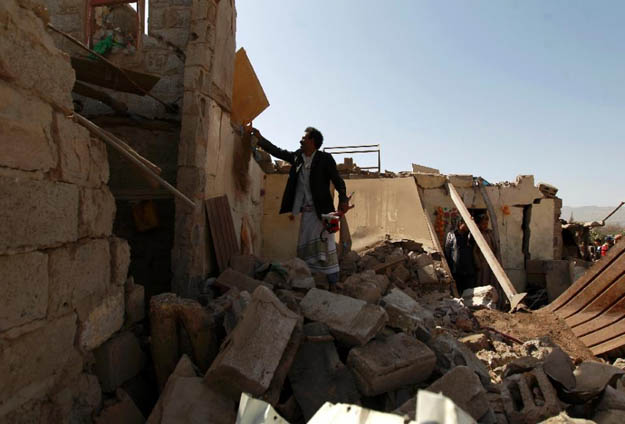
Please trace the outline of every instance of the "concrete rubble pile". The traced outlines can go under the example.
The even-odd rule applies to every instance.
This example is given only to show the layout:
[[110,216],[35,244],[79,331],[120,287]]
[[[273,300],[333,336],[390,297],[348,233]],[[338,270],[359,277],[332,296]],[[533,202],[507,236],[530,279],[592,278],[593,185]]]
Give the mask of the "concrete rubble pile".
[[555,416],[568,420],[568,415],[606,422],[625,417],[625,370],[604,363],[587,361],[577,364],[547,337],[518,343],[508,336],[480,328],[472,313],[475,308],[484,308],[483,296],[489,289],[475,290],[474,308],[466,307],[465,301],[448,295],[449,279],[436,253],[427,253],[418,242],[389,240],[361,254],[350,252],[342,257],[341,283],[331,292],[323,276],[313,275],[299,258],[280,264],[249,255],[234,255],[226,272],[206,282],[200,302],[176,297],[170,292],[152,297],[150,304],[151,351],[161,395],[147,422],[233,422],[241,394],[269,403],[288,423],[308,422],[325,403],[357,405],[414,419],[418,389],[443,394],[479,423],[535,423]]

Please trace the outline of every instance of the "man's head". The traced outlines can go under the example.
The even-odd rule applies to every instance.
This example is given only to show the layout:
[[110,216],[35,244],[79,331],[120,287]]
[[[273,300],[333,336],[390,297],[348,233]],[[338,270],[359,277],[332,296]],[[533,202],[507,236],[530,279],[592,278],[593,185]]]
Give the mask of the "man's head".
[[462,234],[466,234],[468,231],[468,227],[464,221],[460,221],[458,224],[457,228],[460,233]]
[[308,151],[312,151],[320,149],[323,142],[323,136],[320,131],[313,127],[308,127],[305,129],[305,133],[300,142],[303,150]]
[[484,214],[479,214],[475,219],[477,225],[480,230],[481,231],[485,231],[488,229],[489,221],[488,215]]

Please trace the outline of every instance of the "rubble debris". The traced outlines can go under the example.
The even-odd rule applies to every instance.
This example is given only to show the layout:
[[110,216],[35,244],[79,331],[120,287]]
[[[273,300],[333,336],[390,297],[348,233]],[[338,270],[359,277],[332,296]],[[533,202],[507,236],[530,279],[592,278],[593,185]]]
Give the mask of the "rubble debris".
[[127,393],[120,389],[116,390],[116,399],[115,403],[104,408],[99,415],[94,420],[94,424],[114,424],[118,423],[139,424],[143,424],[146,422],[144,416],[135,404],[131,397]]
[[217,285],[227,289],[235,288],[241,291],[246,291],[252,294],[258,286],[264,286],[271,290],[274,289],[272,285],[262,281],[252,278],[247,275],[229,268],[220,274],[216,281]]
[[[270,290],[260,285],[253,293],[251,302],[236,327],[224,342],[220,352],[213,362],[205,376],[206,383],[234,399],[238,399],[243,391],[258,397],[265,395],[271,387],[281,388],[286,373],[282,376],[277,375],[280,367],[290,368],[290,363],[281,362],[284,356],[289,354],[287,347],[293,350],[291,362],[300,343],[289,346],[291,339],[299,336],[296,327],[302,327],[301,318],[287,308]],[[269,400],[274,403],[278,398]]]
[[469,367],[477,374],[484,385],[490,384],[490,376],[485,364],[466,346],[448,334],[443,333],[433,337],[428,343],[428,346],[435,352],[437,360],[436,363],[436,368],[439,374],[443,375],[455,367],[463,365]]
[[360,396],[357,390],[354,378],[350,370],[341,361],[328,328],[325,324],[314,322],[304,326],[304,339],[298,351],[288,376],[296,400],[302,410],[304,418],[307,422],[326,401],[336,403],[352,403],[356,404],[360,402]]
[[468,347],[472,351],[475,353],[481,350],[488,349],[490,344],[488,337],[482,333],[477,334],[473,334],[460,338],[459,341]]
[[404,333],[398,333],[386,338],[376,339],[363,346],[353,348],[348,355],[347,364],[354,373],[359,390],[366,396],[375,396],[398,388],[405,385],[416,384],[421,382],[428,378],[433,371],[436,360],[434,353],[423,343]]
[[553,380],[560,384],[564,390],[573,390],[576,385],[576,379],[573,372],[575,367],[570,357],[561,349],[557,347],[548,355],[544,362],[543,367],[546,374]]
[[127,331],[114,336],[94,351],[96,363],[95,369],[104,392],[113,392],[123,383],[136,375],[143,369],[146,360],[145,355],[141,349],[138,341],[136,337],[132,332]]
[[613,385],[619,377],[625,374],[625,371],[607,364],[603,364],[595,361],[584,361],[574,370],[575,382],[575,387],[569,391],[565,391],[565,400],[571,403],[579,403],[587,401],[596,397],[609,385]]
[[388,320],[386,312],[379,306],[368,304],[364,301],[314,288],[310,290],[300,304],[304,316],[313,321],[321,322],[327,325],[334,336],[343,343],[352,346],[365,344],[375,336],[384,326]]
[[[206,370],[217,354],[216,338],[213,318],[208,311],[197,302],[189,299],[183,299],[170,292],[151,297],[150,305],[151,345],[151,352],[159,388],[163,388],[169,376],[173,371],[183,353],[189,355],[202,370]],[[189,346],[180,342],[187,339]]]
[[282,267],[286,269],[288,277],[287,278],[287,284],[290,288],[297,289],[309,289],[315,287],[315,281],[309,268],[305,261],[299,258],[293,258],[291,260],[281,263]]
[[342,292],[351,297],[365,301],[371,304],[377,304],[383,294],[387,289],[390,283],[388,279],[385,275],[378,275],[372,270],[368,270],[361,273],[349,276],[342,284]]
[[495,309],[499,300],[499,296],[495,287],[491,286],[482,286],[464,290],[462,296],[465,305],[469,307],[484,307],[492,309]]
[[421,306],[412,298],[404,293],[401,289],[394,288],[382,299],[381,304],[385,309],[389,317],[388,326],[398,329],[415,336],[422,341],[428,341],[430,334],[430,330],[434,324],[434,316],[430,311]]

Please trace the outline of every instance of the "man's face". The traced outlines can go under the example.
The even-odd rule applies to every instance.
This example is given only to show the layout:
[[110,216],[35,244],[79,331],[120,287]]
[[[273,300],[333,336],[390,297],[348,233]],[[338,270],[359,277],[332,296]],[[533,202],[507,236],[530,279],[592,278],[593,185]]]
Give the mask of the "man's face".
[[458,229],[461,234],[465,234],[468,230],[467,224],[463,222],[459,224]]
[[311,149],[315,148],[314,141],[310,136],[308,132],[305,132],[300,141],[300,146],[301,144],[302,149],[309,150],[313,150]]

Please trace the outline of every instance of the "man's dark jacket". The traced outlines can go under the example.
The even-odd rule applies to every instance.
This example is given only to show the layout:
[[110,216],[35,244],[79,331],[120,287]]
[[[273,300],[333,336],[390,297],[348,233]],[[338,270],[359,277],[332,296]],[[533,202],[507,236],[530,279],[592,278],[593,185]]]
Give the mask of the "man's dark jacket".
[[[346,188],[345,184],[338,172],[335,160],[330,154],[323,151],[317,150],[312,160],[310,172],[310,184],[311,192],[317,216],[335,211],[333,198],[330,191],[330,182],[331,180],[339,196],[339,203],[347,203]],[[257,145],[273,156],[285,161],[291,164],[288,181],[286,185],[281,204],[280,213],[289,213],[293,211],[293,206],[295,198],[299,174],[304,165],[303,154],[301,148],[294,152],[287,151],[279,148],[261,136]]]

